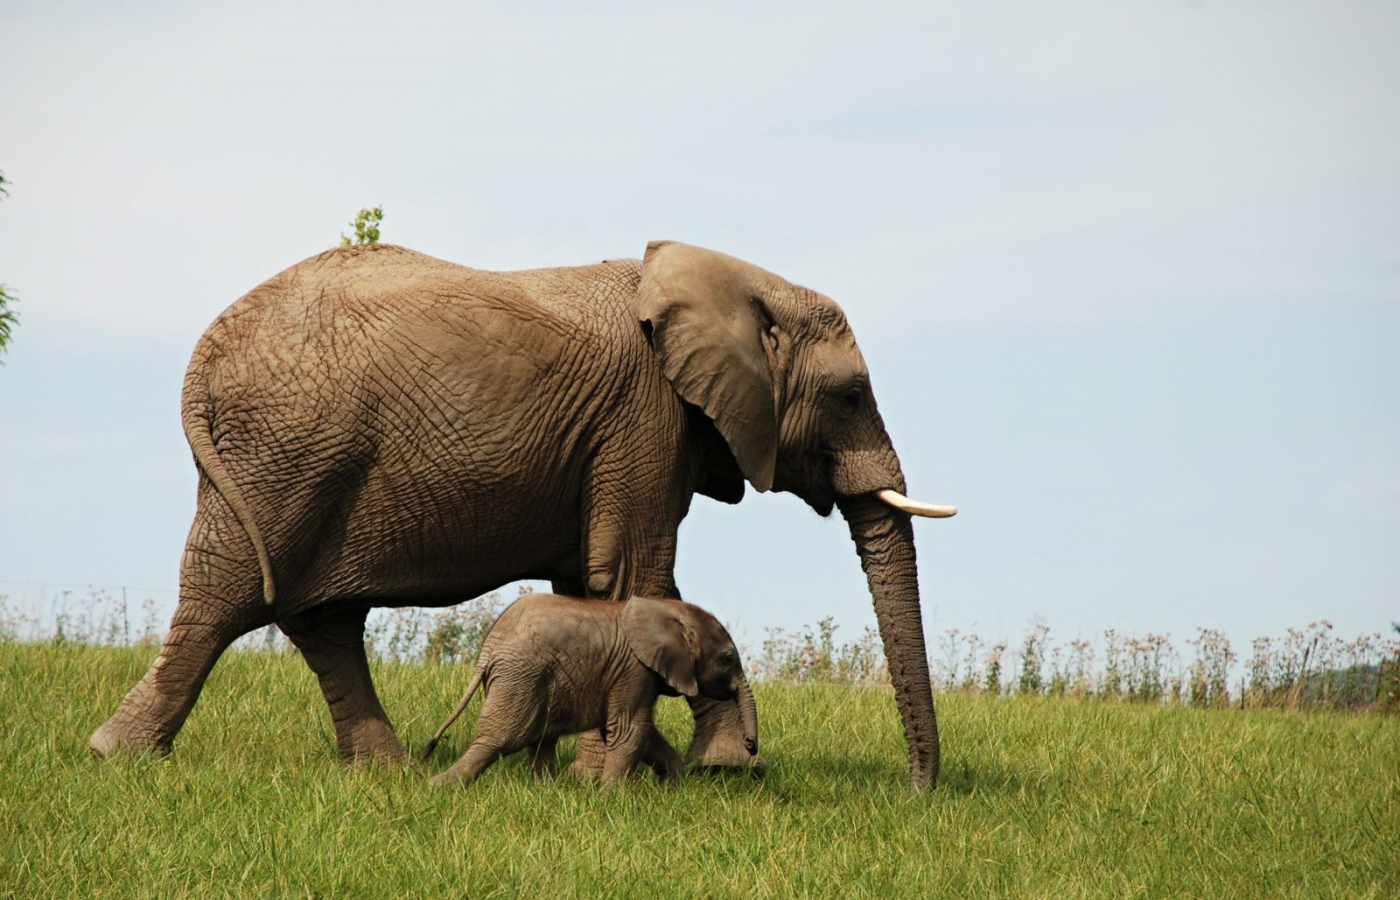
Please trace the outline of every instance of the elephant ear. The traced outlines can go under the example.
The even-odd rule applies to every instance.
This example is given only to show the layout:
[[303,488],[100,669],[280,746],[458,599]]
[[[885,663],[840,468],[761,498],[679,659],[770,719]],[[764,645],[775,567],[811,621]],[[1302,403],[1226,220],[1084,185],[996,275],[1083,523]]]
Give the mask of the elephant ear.
[[786,284],[778,276],[725,254],[676,242],[659,241],[648,244],[635,303],[637,315],[647,329],[662,371],[682,399],[702,409],[718,428],[744,477],[760,492],[771,489],[777,452],[780,417],[771,355],[776,353],[777,340],[771,318],[760,299],[765,288]]
[[628,601],[621,614],[621,627],[632,651],[643,664],[656,673],[674,690],[687,697],[696,697],[699,692],[695,671],[699,660],[699,638],[688,619],[684,605],[679,601],[634,597]]

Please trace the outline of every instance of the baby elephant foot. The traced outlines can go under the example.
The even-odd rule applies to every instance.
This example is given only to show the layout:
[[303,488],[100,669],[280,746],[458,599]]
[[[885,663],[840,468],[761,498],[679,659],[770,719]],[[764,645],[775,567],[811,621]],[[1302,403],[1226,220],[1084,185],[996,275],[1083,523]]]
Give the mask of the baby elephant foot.
[[596,730],[578,735],[576,757],[567,770],[571,776],[580,780],[594,780],[602,777],[607,753],[606,745],[601,736]]
[[437,789],[441,789],[451,787],[460,784],[468,783],[473,779],[465,773],[454,769],[448,770],[433,777],[429,781],[430,787]]
[[467,754],[451,767],[429,780],[430,787],[437,789],[447,788],[472,783],[499,755],[479,753],[474,754],[469,750]]
[[477,778],[482,772],[505,754],[519,748],[510,746],[500,746],[484,740],[478,737],[458,761],[449,769],[430,779],[430,787],[440,788],[469,783]]
[[642,760],[655,772],[658,779],[664,783],[674,784],[680,781],[684,772],[685,764],[679,755],[659,731],[652,731]]
[[569,766],[567,770],[568,775],[573,778],[582,781],[592,781],[600,779],[603,773],[601,767],[596,768],[589,766],[585,760],[581,759],[575,759]]
[[663,784],[668,785],[675,785],[681,783],[683,776],[683,769],[679,766],[675,768],[664,767],[653,765],[651,767],[655,773],[658,781]]

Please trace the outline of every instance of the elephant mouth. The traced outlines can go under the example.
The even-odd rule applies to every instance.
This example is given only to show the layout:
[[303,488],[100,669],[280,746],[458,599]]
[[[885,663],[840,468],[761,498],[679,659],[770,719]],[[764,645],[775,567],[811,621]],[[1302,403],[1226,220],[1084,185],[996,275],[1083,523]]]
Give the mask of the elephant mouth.
[[[853,496],[872,496],[886,506],[913,516],[932,518],[947,518],[955,516],[959,509],[955,506],[930,504],[910,498],[893,489],[886,488],[855,495]],[[838,502],[833,492],[824,491],[817,496],[806,495],[802,497],[812,509],[823,517],[829,516]]]
[[824,467],[824,474],[815,478],[793,477],[792,473],[783,471],[781,467],[774,474],[773,490],[790,493],[798,497],[820,516],[824,518],[829,516],[834,510],[838,501],[838,495],[831,485],[830,475],[832,462],[828,459]]
[[825,450],[819,454],[822,461],[823,477],[799,484],[790,483],[781,465],[775,473],[773,489],[795,493],[823,518],[829,516],[839,502],[863,496],[872,496],[887,507],[916,517],[947,518],[957,515],[957,506],[932,504],[911,498],[892,487],[875,488],[862,485],[862,489],[850,491],[849,496],[837,487],[841,480],[837,478],[840,461],[835,451]]
[[821,517],[825,518],[831,515],[843,498],[842,493],[838,488],[837,470],[841,464],[835,451],[828,448],[820,448],[798,465],[784,466],[785,459],[780,456],[778,468],[775,472],[774,489],[788,492],[797,496]]

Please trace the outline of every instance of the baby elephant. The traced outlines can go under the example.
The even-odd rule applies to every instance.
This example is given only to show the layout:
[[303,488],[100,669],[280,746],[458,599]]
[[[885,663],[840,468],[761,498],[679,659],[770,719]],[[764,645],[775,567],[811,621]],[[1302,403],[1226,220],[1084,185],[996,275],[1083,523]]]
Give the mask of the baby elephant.
[[659,694],[739,701],[745,744],[751,755],[758,751],[756,707],[730,634],[712,614],[686,602],[636,597],[624,603],[538,594],[517,600],[500,615],[483,643],[475,673],[463,699],[420,754],[425,760],[450,725],[461,715],[478,687],[484,685],[485,699],[472,745],[452,767],[432,780],[435,786],[470,781],[503,755],[526,748],[536,776],[556,771],[555,745],[561,735],[600,729],[606,748],[603,779],[610,784],[632,773],[643,760],[665,777],[678,777],[683,763],[653,725],[653,710]]

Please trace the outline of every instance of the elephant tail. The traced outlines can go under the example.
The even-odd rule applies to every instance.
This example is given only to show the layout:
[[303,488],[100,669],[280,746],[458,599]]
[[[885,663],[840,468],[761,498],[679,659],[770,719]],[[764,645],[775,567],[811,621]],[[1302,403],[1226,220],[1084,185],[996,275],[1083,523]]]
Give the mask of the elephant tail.
[[270,559],[263,536],[243,496],[224,465],[212,438],[212,406],[206,390],[198,391],[202,384],[192,374],[186,379],[182,416],[184,431],[198,466],[231,508],[254,547],[260,566],[265,604],[270,607],[275,603],[275,587]]
[[480,686],[489,667],[489,663],[483,663],[478,665],[471,681],[466,691],[458,705],[429,741],[424,746],[419,755],[420,760],[425,761],[429,758],[446,732],[465,710],[473,696]]

